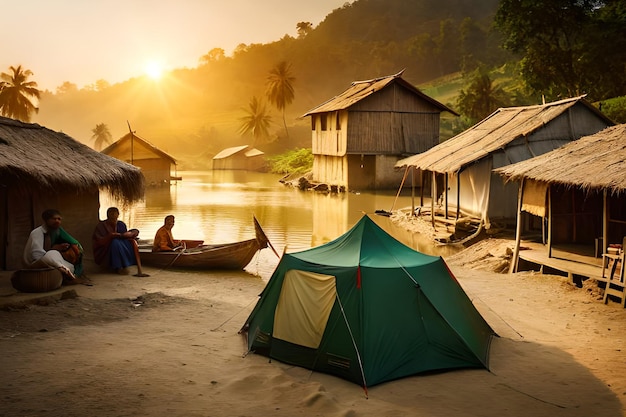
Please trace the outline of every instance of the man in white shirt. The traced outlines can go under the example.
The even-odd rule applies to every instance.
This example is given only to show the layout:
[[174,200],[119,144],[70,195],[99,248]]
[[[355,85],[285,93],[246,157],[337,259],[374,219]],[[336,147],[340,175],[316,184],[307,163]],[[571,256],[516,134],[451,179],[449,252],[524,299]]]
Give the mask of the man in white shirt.
[[65,276],[71,280],[76,280],[75,272],[76,268],[74,264],[65,260],[60,252],[68,250],[71,246],[69,242],[51,244],[61,235],[70,236],[61,227],[62,218],[60,212],[55,209],[47,209],[41,214],[44,222],[41,226],[34,229],[30,234],[25,247],[23,257],[24,265],[28,268],[42,268],[51,267],[59,269]]

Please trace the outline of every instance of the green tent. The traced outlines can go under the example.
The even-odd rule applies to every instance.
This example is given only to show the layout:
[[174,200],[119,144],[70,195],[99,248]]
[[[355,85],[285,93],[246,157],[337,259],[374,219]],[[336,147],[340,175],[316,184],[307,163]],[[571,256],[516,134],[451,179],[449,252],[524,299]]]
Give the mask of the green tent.
[[345,378],[365,387],[426,371],[460,368],[488,368],[488,355],[491,338],[495,333],[477,311],[441,257],[425,255],[406,246],[389,235],[365,215],[350,231],[327,244],[295,253],[285,253],[260,296],[259,300],[242,328],[242,333],[246,333],[249,351],[268,356],[272,359]]

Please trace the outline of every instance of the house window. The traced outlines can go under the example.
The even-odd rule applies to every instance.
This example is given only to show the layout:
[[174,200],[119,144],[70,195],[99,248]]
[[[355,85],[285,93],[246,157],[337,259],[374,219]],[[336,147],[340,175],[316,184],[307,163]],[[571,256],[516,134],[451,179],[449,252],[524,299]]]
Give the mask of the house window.
[[315,131],[316,129],[316,115],[311,115],[311,127],[312,131]]
[[320,115],[321,123],[321,129],[322,131],[326,131],[327,129],[327,124],[328,114],[322,114],[324,115]]
[[341,130],[341,123],[340,114],[341,113],[337,112],[335,114],[335,128],[337,131]]

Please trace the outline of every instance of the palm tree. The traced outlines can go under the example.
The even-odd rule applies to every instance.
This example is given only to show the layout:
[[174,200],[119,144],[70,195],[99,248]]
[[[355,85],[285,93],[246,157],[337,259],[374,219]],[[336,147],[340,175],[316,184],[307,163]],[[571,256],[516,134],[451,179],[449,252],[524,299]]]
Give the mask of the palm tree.
[[508,97],[501,87],[495,85],[492,81],[487,71],[483,68],[479,68],[472,73],[470,83],[466,90],[461,90],[457,99],[458,106],[462,113],[473,123],[481,120],[499,108],[507,106],[509,103]]
[[112,136],[107,125],[102,123],[96,125],[94,129],[92,129],[93,136],[90,138],[94,139],[94,148],[99,151],[103,148],[103,145],[111,143]]
[[26,80],[34,74],[29,70],[23,70],[21,65],[16,67],[10,66],[9,69],[12,73],[0,73],[0,113],[4,116],[27,122],[29,122],[33,112],[37,113],[38,109],[32,99],[40,99],[40,93],[36,82]]
[[254,140],[253,146],[261,140],[269,137],[269,130],[271,123],[271,117],[268,112],[267,108],[262,102],[258,100],[256,96],[253,96],[250,101],[249,105],[249,109],[246,110],[247,115],[245,117],[241,118],[242,124],[239,129],[239,133],[243,135],[247,133],[252,133]]
[[289,136],[285,119],[285,110],[286,106],[292,103],[294,99],[294,91],[293,84],[296,78],[291,75],[291,65],[285,61],[281,61],[271,70],[267,79],[267,86],[266,95],[270,103],[274,104],[277,109],[282,112],[282,116],[285,129],[288,139]]

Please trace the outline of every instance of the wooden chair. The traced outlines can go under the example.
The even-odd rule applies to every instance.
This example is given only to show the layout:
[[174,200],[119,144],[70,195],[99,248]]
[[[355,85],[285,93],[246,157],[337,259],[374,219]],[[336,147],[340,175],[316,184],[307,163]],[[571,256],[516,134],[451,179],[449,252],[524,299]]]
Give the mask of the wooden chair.
[[626,259],[626,235],[623,240],[621,253],[617,255],[603,254],[603,279],[605,276],[605,269],[608,268],[608,264],[612,261],[608,278],[606,278],[606,286],[604,292],[603,301],[606,305],[609,295],[619,298],[623,308],[626,304],[626,283],[624,279],[625,276],[624,271],[626,268],[624,267]]

